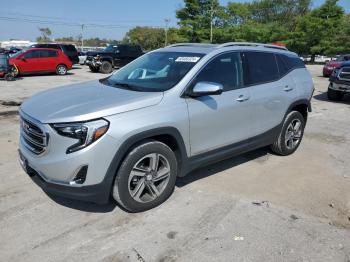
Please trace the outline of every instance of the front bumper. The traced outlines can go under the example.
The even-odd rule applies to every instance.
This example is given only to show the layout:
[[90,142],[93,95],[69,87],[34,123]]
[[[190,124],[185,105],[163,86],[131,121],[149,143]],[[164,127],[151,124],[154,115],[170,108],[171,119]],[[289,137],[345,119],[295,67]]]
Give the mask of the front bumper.
[[330,83],[329,88],[333,90],[346,93],[350,93],[350,83],[345,83],[347,82],[342,81],[342,83],[338,83],[332,82]]
[[94,60],[86,60],[85,64],[91,67],[98,68],[100,67],[102,63],[101,61],[97,61],[93,59]]
[[45,193],[76,200],[91,202],[102,204],[108,203],[110,195],[110,184],[111,183],[107,184],[107,180],[95,185],[79,187],[75,187],[62,185],[48,182],[35,170],[31,168],[29,164],[25,164],[20,160],[21,165],[24,170],[29,176],[33,181],[36,184],[42,189]]
[[[38,184],[44,191],[65,197],[101,203],[108,201],[112,182],[115,173],[108,171],[116,152],[119,143],[107,133],[97,141],[85,148],[73,153],[66,154],[67,147],[76,141],[60,135],[47,124],[43,124],[31,118],[21,111],[21,118],[36,124],[48,137],[48,145],[42,153],[37,154],[30,150],[23,135],[23,131],[21,128],[21,134],[19,144],[20,161],[23,168],[30,176],[36,184]],[[83,183],[75,183],[78,172],[87,165],[87,170],[84,172],[85,176]]]

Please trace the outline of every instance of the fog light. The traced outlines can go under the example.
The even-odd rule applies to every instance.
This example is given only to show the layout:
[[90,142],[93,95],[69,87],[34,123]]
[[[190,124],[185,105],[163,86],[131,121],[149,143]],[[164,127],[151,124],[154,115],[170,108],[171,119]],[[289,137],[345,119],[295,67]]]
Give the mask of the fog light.
[[86,175],[88,170],[88,165],[83,165],[85,166],[82,166],[75,176],[73,180],[70,183],[71,185],[76,184],[82,184],[84,183],[86,179]]

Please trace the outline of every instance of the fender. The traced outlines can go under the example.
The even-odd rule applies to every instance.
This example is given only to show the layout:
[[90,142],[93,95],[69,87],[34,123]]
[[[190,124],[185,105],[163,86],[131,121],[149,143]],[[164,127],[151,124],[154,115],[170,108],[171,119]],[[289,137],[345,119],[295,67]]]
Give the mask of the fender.
[[101,56],[100,61],[108,61],[109,62],[113,65],[114,64],[113,61],[113,57],[109,56]]
[[312,112],[312,108],[310,100],[306,99],[302,99],[298,100],[292,103],[289,107],[286,113],[286,115],[290,112],[293,107],[300,105],[306,105],[308,110],[308,112]]

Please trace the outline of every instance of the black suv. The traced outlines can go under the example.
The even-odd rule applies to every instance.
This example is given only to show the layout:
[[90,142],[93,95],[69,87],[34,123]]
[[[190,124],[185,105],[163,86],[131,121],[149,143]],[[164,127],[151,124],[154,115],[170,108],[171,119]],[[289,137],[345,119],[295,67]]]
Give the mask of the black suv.
[[48,43],[44,44],[35,44],[30,47],[37,48],[50,48],[59,49],[70,59],[73,64],[78,64],[79,62],[78,52],[74,45],[70,44],[65,44],[51,43]]
[[119,68],[127,64],[143,54],[142,48],[138,45],[130,44],[118,44],[116,45],[108,45],[104,50],[100,51],[87,52],[87,58],[86,63],[89,67],[92,72],[96,72],[109,73],[113,71],[113,67]]

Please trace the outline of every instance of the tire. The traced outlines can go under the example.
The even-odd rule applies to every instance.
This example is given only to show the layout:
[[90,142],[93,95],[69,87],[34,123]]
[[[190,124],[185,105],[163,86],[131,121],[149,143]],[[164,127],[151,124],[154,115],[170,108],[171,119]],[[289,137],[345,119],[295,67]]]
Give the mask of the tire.
[[57,66],[56,69],[56,74],[59,75],[66,75],[67,73],[67,66],[62,64],[61,64]]
[[89,65],[90,70],[95,73],[99,72],[99,68],[94,67],[90,66]]
[[327,95],[328,99],[334,101],[338,101],[342,100],[342,99],[344,95],[344,93],[334,90],[330,88],[328,88]]
[[7,73],[7,75],[6,73],[4,77],[6,81],[14,81],[15,79],[14,80],[14,75],[11,73]]
[[103,61],[100,67],[100,72],[104,74],[108,74],[112,72],[113,68],[112,64],[108,61]]
[[[122,163],[116,175],[113,187],[113,197],[122,207],[131,212],[141,212],[155,207],[159,205],[169,198],[174,189],[177,176],[177,160],[173,151],[165,144],[155,140],[148,140],[136,146],[135,146],[125,158]],[[153,159],[158,159],[158,164],[150,168],[153,162]]]
[[[295,152],[299,146],[302,140],[304,132],[305,124],[305,120],[303,116],[300,112],[296,111],[292,111],[287,115],[285,119],[280,133],[276,141],[271,146],[272,151],[276,154],[284,156],[289,155]],[[299,128],[295,127],[298,122]]]

